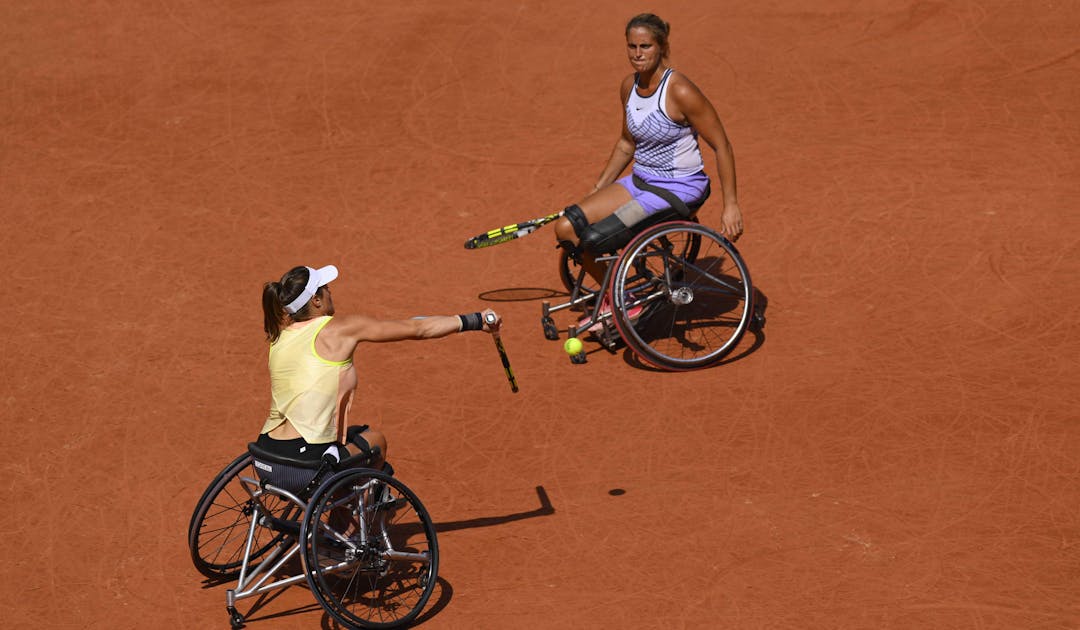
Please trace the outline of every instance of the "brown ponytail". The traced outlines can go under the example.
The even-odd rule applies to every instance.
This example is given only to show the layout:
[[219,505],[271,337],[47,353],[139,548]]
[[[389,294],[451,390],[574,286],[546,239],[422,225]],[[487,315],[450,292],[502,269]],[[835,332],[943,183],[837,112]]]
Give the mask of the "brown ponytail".
[[267,340],[271,343],[276,342],[280,335],[283,321],[287,314],[284,309],[280,296],[281,282],[269,282],[264,285],[262,297],[262,302],[264,317],[264,328]]
[[280,282],[268,282],[264,285],[262,299],[264,318],[264,329],[268,342],[273,343],[277,341],[287,320],[300,321],[307,319],[307,313],[310,303],[306,304],[296,314],[290,314],[285,311],[284,305],[297,298],[306,286],[309,276],[307,267],[299,266],[291,269],[282,277]]

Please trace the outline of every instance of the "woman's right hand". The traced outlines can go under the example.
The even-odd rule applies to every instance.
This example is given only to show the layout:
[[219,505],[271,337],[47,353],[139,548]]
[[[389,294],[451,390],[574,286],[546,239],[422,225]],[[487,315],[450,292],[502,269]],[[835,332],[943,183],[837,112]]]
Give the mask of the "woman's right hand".
[[502,319],[493,309],[486,309],[481,312],[483,325],[483,329],[485,332],[494,333],[498,332],[502,324]]

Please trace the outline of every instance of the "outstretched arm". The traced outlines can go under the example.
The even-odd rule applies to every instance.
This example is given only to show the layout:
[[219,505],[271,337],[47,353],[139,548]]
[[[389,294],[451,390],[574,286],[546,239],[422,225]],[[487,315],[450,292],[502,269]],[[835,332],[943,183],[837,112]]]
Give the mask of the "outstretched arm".
[[341,326],[341,332],[357,342],[388,342],[440,338],[461,330],[461,322],[457,316],[437,316],[400,320],[380,320],[360,315],[352,315],[346,317]]
[[[320,332],[317,341],[321,353],[326,351],[325,358],[332,360],[343,360],[351,356],[359,342],[373,342],[377,343],[441,338],[454,333],[472,330],[495,331],[501,326],[501,317],[488,309],[478,314],[420,317],[402,320],[381,320],[362,315],[349,315],[337,316]],[[495,314],[495,325],[490,325],[482,320],[485,313]]]

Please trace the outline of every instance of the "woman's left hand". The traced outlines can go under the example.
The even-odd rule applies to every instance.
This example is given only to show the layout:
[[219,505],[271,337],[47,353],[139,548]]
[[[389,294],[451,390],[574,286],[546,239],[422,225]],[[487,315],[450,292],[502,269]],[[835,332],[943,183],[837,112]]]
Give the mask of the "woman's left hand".
[[721,232],[725,237],[734,242],[742,235],[744,227],[741,210],[738,203],[730,203],[725,205],[721,218]]

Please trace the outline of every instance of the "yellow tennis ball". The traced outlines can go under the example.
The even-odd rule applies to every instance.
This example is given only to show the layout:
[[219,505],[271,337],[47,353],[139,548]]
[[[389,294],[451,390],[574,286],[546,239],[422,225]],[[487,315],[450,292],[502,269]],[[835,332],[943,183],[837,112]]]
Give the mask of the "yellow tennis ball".
[[583,348],[582,342],[577,338],[571,336],[564,344],[564,350],[569,355],[575,355],[581,352]]

